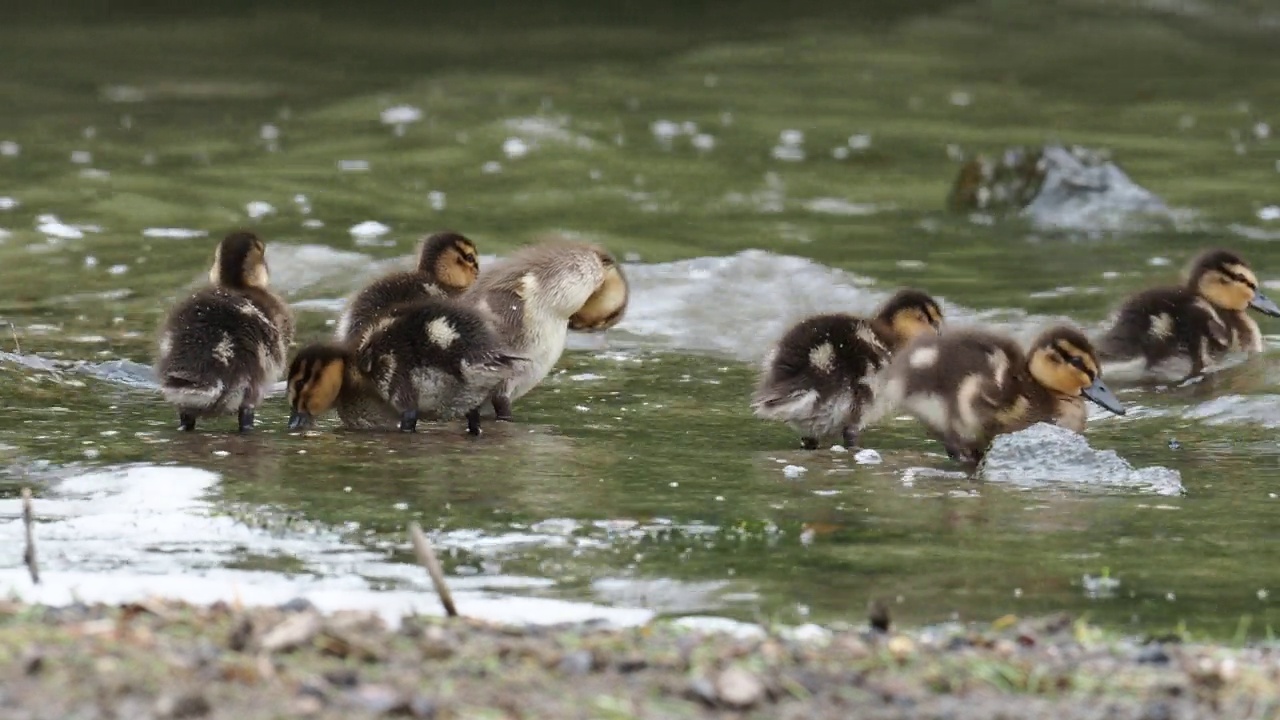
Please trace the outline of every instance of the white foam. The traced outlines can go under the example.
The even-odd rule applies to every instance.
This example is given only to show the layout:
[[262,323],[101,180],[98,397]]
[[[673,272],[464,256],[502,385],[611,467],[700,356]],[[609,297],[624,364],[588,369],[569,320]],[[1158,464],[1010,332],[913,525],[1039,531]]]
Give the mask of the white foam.
[[184,239],[189,239],[205,237],[208,235],[208,231],[182,228],[149,228],[142,231],[142,236],[153,238]]
[[1280,395],[1270,394],[1250,396],[1234,394],[1214,398],[1184,411],[1183,417],[1202,421],[1211,425],[1238,423],[1246,423],[1271,429],[1280,427]]
[[1184,491],[1179,471],[1157,466],[1137,469],[1113,450],[1095,450],[1083,435],[1046,423],[1038,423],[1020,432],[998,436],[989,449],[980,469],[981,476],[987,481],[1007,483],[1025,487],[1037,487],[1052,484],[1149,492],[1161,495],[1181,495]]
[[380,115],[381,122],[390,125],[402,125],[417,122],[421,120],[423,116],[423,112],[418,108],[407,105],[398,105],[383,110]]
[[[277,604],[302,595],[325,611],[352,608],[378,611],[393,625],[406,613],[437,615],[441,612],[424,572],[412,565],[387,562],[385,554],[348,542],[331,532],[279,534],[253,528],[216,512],[209,498],[221,478],[215,473],[197,468],[140,464],[87,473],[56,481],[35,503],[42,584],[33,586],[17,552],[0,557],[0,592],[11,591],[26,601],[63,605],[76,601],[117,603],[155,595],[201,603],[241,600],[247,604]],[[539,586],[539,578],[463,577],[450,582],[460,612],[468,616],[512,623],[550,623],[598,620],[621,626],[641,625],[654,616],[651,610],[498,594],[495,590]],[[287,575],[231,568],[247,547],[260,556],[283,556],[303,565],[307,571]],[[20,537],[20,500],[0,500],[0,535]],[[389,580],[414,586],[410,589],[374,590]]]

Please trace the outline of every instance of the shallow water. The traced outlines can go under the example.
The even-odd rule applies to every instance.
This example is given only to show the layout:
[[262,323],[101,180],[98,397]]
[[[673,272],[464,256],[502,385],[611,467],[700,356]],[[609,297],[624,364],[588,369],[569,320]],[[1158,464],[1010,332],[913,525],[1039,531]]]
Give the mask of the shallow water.
[[[1188,17],[1165,8],[1112,12],[1083,1],[1033,11],[980,2],[865,22],[832,9],[784,23],[750,17],[685,23],[495,26],[477,38],[474,22],[423,40],[422,20],[311,20],[302,15],[152,20],[142,25],[36,23],[0,31],[0,61],[28,68],[0,93],[0,324],[0,536],[19,538],[18,488],[35,487],[46,600],[152,591],[276,600],[295,594],[391,609],[431,604],[403,530],[414,519],[434,534],[464,611],[517,619],[642,621],[650,612],[799,622],[861,621],[869,597],[889,598],[898,619],[918,622],[1070,609],[1125,628],[1261,634],[1279,619],[1269,600],[1280,584],[1275,567],[1280,364],[1273,350],[1189,387],[1122,391],[1127,417],[1093,416],[1085,448],[1065,443],[1040,460],[1019,437],[969,480],[910,422],[894,421],[865,435],[877,455],[802,450],[788,429],[753,421],[747,406],[756,361],[789,321],[819,310],[868,311],[899,284],[919,285],[942,297],[951,321],[991,323],[1026,339],[1047,321],[1069,318],[1092,330],[1126,291],[1172,278],[1191,255],[1210,242],[1238,247],[1270,282],[1280,281],[1277,115],[1272,80],[1280,71],[1275,18],[1251,3],[1223,5],[1213,17]],[[634,299],[624,323],[604,336],[575,335],[555,374],[517,405],[519,424],[490,426],[477,442],[452,424],[407,437],[323,431],[290,436],[278,398],[259,411],[259,432],[235,437],[230,418],[181,437],[147,377],[153,331],[169,301],[202,279],[215,237],[240,224],[267,237],[274,282],[298,308],[301,341],[328,334],[346,292],[407,258],[420,234],[450,226],[476,239],[486,262],[546,232],[600,240],[626,260]],[[1168,218],[951,216],[943,209],[960,153],[1053,141],[1108,148],[1126,175],[1169,208]],[[17,551],[0,556],[0,583],[31,594]],[[1092,580],[1105,572],[1120,584],[1101,596]],[[1262,321],[1272,348],[1280,325]]]

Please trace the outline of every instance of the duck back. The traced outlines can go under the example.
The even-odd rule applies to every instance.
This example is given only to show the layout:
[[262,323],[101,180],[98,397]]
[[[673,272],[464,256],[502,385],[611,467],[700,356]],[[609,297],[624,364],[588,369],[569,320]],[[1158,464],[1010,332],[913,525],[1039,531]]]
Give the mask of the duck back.
[[520,359],[507,353],[495,330],[479,312],[448,301],[424,300],[395,308],[374,327],[357,351],[357,367],[373,384],[378,393],[399,412],[416,408],[423,418],[445,420],[461,416],[484,402]]
[[196,292],[172,310],[162,330],[156,372],[165,400],[196,414],[218,414],[229,412],[243,404],[256,405],[261,401],[269,384],[278,377],[285,364],[287,348],[293,333],[292,316],[285,304],[270,292],[254,289],[239,290],[211,287]]
[[386,313],[398,305],[432,298],[441,299],[449,297],[448,292],[432,281],[430,274],[415,271],[396,273],[380,278],[361,290],[353,297],[338,320],[335,338],[340,341],[357,341]]

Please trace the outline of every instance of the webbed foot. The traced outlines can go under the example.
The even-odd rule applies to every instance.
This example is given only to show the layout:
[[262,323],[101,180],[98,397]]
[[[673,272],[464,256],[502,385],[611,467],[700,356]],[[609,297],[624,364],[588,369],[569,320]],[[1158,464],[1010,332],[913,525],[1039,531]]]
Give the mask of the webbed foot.
[[480,417],[480,409],[477,407],[467,413],[467,431],[471,436],[481,436]]
[[399,429],[402,432],[416,432],[416,428],[418,417],[418,411],[414,409],[402,413]]
[[241,407],[239,410],[238,420],[239,424],[239,432],[243,433],[250,431],[254,428],[254,408],[250,407]]
[[808,450],[815,450],[818,446],[818,438],[807,436],[803,436],[801,439],[802,448]]
[[196,423],[196,416],[192,414],[180,412],[179,417],[180,422],[179,427],[179,431],[190,432],[194,431]]

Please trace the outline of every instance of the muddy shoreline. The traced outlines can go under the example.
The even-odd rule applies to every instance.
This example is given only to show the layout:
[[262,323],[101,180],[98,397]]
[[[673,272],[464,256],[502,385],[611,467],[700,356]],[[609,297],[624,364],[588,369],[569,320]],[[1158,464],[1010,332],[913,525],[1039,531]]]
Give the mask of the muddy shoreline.
[[584,626],[512,627],[459,618],[406,618],[394,629],[365,611],[323,615],[303,600],[272,608],[236,608],[223,603],[201,606],[155,600],[118,606],[86,605],[56,608],[0,602],[0,716],[16,720],[44,718],[433,718],[985,718],[1098,718],[1155,720],[1280,718],[1280,645],[1236,647],[1185,642],[1177,637],[1125,639],[1064,615],[1029,619],[1008,617],[991,624],[900,630],[806,628],[753,633],[694,630],[666,620],[626,630]]

